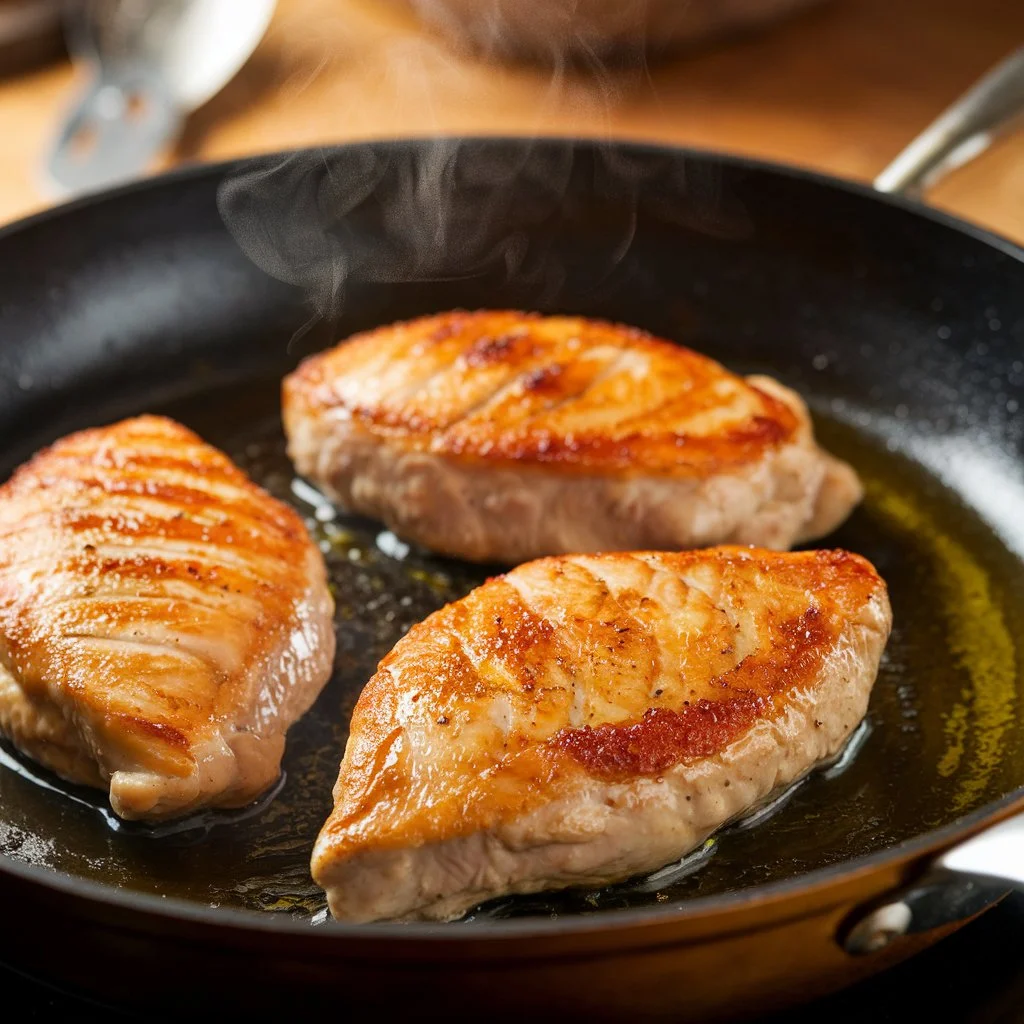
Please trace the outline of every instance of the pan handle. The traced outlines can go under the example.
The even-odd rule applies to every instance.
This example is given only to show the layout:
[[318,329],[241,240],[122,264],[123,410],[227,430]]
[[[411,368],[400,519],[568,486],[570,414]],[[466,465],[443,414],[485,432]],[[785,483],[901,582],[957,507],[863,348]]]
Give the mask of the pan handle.
[[[1019,814],[977,834],[938,856],[918,879],[870,906],[858,908],[840,927],[836,940],[851,956],[879,951],[899,937],[963,921],[984,909],[1012,889],[1024,891],[1024,814]],[[990,146],[995,137],[1024,119],[1024,46],[1002,61],[919,135],[895,159],[873,182],[877,191],[917,198],[943,175],[965,164]]]
[[918,198],[941,177],[971,160],[985,150],[999,134],[1007,130],[1024,117],[1024,46],[1008,57],[987,74],[908,145],[873,182],[878,191]]
[[986,829],[939,855],[921,877],[897,893],[888,895],[883,903],[859,910],[847,920],[838,935],[839,942],[849,954],[860,955],[883,949],[900,936],[929,930],[965,920],[986,908],[1010,890],[1024,891],[1024,814],[1017,815]]

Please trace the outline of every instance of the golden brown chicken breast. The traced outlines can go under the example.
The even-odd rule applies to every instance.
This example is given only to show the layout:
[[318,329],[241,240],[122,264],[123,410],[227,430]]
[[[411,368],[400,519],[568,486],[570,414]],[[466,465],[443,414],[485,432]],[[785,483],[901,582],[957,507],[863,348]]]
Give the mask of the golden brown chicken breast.
[[108,789],[112,808],[123,818],[157,819],[180,815],[203,806],[240,806],[252,800],[277,778],[287,727],[309,707],[329,677],[334,653],[333,608],[322,559],[298,515],[249,481],[225,456],[173,421],[147,416],[72,435],[39,454],[0,488],[0,731],[22,751],[69,780]]
[[336,918],[360,921],[395,918],[451,919],[488,897],[582,884],[599,885],[660,868],[698,845],[709,833],[837,752],[864,715],[891,623],[886,587],[867,560],[841,551],[785,553],[731,547],[684,553],[642,553],[549,558],[521,566],[428,617],[396,645],[360,695],[334,795],[335,806],[316,843],[311,866]]
[[708,358],[635,329],[572,317],[545,317],[513,312],[447,313],[390,326],[354,338],[305,362],[284,384],[284,418],[290,453],[299,471],[346,507],[382,519],[399,534],[439,552],[472,560],[514,562],[549,554],[642,548],[680,549],[729,541],[781,548],[828,533],[846,517],[862,493],[854,472],[816,446],[806,408],[798,396],[766,377],[738,378]]

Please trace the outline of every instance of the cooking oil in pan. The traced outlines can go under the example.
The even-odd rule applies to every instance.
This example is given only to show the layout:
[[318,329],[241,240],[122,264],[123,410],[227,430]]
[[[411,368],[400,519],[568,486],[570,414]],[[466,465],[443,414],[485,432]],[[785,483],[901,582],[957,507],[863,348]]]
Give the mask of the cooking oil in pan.
[[[867,485],[866,501],[827,543],[860,552],[872,560],[889,585],[896,620],[866,720],[839,762],[820,768],[774,801],[723,830],[682,861],[644,878],[594,891],[577,890],[493,901],[467,916],[463,926],[495,917],[583,914],[610,908],[666,904],[786,878],[909,839],[1010,792],[1024,779],[1024,748],[1019,671],[1024,624],[1024,577],[1018,563],[972,510],[913,462],[844,424],[826,421],[818,426],[824,444],[855,465]],[[85,877],[200,903],[298,915],[315,923],[324,920],[324,898],[308,876],[311,845],[331,806],[331,795],[354,701],[378,662],[413,623],[476,586],[495,570],[429,557],[370,521],[340,515],[291,473],[278,424],[276,381],[265,386],[195,399],[164,410],[225,450],[265,488],[298,508],[324,553],[336,604],[337,657],[334,675],[313,709],[290,731],[279,792],[240,812],[203,814],[161,834],[116,823],[99,794],[60,783],[7,751],[0,769],[0,852]]]

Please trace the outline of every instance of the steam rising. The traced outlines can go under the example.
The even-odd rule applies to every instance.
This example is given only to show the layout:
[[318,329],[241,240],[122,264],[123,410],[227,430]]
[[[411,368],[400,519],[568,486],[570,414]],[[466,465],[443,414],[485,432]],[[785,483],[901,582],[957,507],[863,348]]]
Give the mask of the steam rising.
[[[630,253],[642,203],[657,209],[659,219],[722,237],[736,237],[747,233],[746,215],[720,195],[717,175],[686,174],[686,164],[654,149],[632,149],[608,143],[580,143],[555,139],[521,140],[441,138],[310,151],[258,162],[222,183],[218,198],[220,213],[243,252],[268,275],[304,289],[317,318],[336,318],[344,310],[347,289],[352,283],[384,284],[441,281],[497,274],[527,290],[536,308],[557,303],[572,262],[586,261],[590,287],[598,288]],[[581,254],[580,245],[590,235],[594,242]]]
[[[383,285],[499,276],[537,309],[557,304],[567,278],[580,263],[581,234],[595,239],[585,256],[591,287],[596,288],[627,258],[634,241],[641,204],[661,204],[657,214],[720,236],[746,233],[744,213],[721,201],[719,180],[687,174],[682,162],[653,151],[629,150],[604,140],[587,146],[553,138],[471,139],[428,137],[402,143],[360,144],[337,150],[313,150],[251,163],[221,186],[217,202],[225,224],[247,256],[268,275],[303,289],[315,319],[338,319],[353,284]],[[607,67],[584,38],[574,38],[571,49],[576,58],[583,52],[585,71],[565,53],[555,52],[547,67],[528,72],[544,84],[533,113],[537,129],[576,110],[589,122],[604,122],[631,82],[634,86],[647,72],[640,54],[631,67]],[[382,67],[381,89],[394,91],[397,104],[428,119],[422,130],[436,129],[445,96],[479,85],[479,66],[462,63],[433,39],[418,37],[392,41],[372,57]],[[551,34],[552,44],[567,40],[563,32]]]
[[[465,152],[458,139],[440,139],[406,147],[360,146],[346,150],[342,156],[316,151],[299,153],[253,169],[223,183],[218,199],[221,214],[243,251],[270,276],[305,288],[320,316],[339,313],[349,279],[378,283],[437,280],[471,276],[500,265],[508,275],[539,273],[528,239],[530,227],[554,216],[565,192],[572,165],[570,146],[547,148],[540,154],[527,147],[521,160],[510,163],[505,148],[480,148],[473,159],[459,158]],[[490,225],[521,224],[512,231],[492,231]]]

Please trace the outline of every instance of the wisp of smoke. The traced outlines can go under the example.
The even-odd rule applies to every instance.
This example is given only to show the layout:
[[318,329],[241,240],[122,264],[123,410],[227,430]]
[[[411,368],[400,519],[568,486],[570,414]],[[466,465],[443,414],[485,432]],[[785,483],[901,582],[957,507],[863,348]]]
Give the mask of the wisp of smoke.
[[[335,319],[343,312],[348,285],[443,281],[500,272],[503,280],[530,287],[538,307],[556,302],[567,274],[566,256],[559,246],[559,229],[579,206],[600,201],[603,216],[600,231],[601,253],[587,255],[595,287],[623,261],[634,240],[641,205],[657,209],[659,219],[721,237],[739,237],[748,231],[743,210],[719,194],[716,178],[686,173],[686,165],[650,149],[552,139],[522,140],[437,138],[304,151],[276,159],[256,161],[223,183],[217,196],[221,215],[243,252],[268,275],[304,289],[316,318]],[[687,196],[686,203],[674,203],[672,196]]]
[[[253,161],[223,182],[217,200],[225,224],[247,256],[267,274],[304,290],[315,319],[336,319],[342,314],[349,285],[440,281],[500,273],[504,280],[526,285],[536,307],[555,303],[569,271],[557,235],[573,204],[596,198],[602,203],[601,259],[591,259],[595,287],[625,259],[634,240],[641,203],[662,204],[658,217],[681,218],[688,227],[730,236],[746,233],[742,211],[722,201],[716,180],[687,174],[685,165],[650,150],[621,146],[606,138],[588,143],[536,136],[505,139],[426,137],[395,143],[366,143]],[[621,71],[607,69],[593,54],[585,78],[593,101],[608,110],[618,100]],[[552,60],[542,105],[554,111],[566,91],[566,60]],[[401,89],[430,94],[430,78],[421,82],[406,60]],[[679,205],[670,198],[685,195],[688,201]],[[416,109],[423,109],[423,95],[416,96]]]
[[[244,253],[269,275],[305,289],[318,316],[337,316],[343,307],[347,282],[354,279],[380,284],[468,277],[501,265],[508,275],[529,272],[529,228],[554,214],[565,191],[572,164],[571,146],[544,147],[543,151],[524,150],[521,161],[509,162],[505,148],[474,147],[471,160],[458,139],[434,139],[402,145],[358,145],[335,151],[305,151],[257,164],[223,182],[218,195],[220,213]],[[520,223],[519,230],[493,232],[488,226]],[[363,226],[372,218],[372,230]]]

